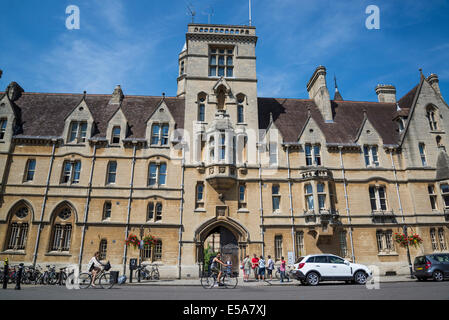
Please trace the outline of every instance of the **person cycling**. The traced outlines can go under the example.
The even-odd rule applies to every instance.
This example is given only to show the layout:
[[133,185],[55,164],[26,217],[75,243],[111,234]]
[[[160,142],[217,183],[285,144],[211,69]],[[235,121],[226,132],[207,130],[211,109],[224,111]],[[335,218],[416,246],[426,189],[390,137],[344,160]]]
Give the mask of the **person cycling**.
[[94,287],[95,287],[95,283],[96,275],[101,271],[101,267],[104,265],[99,261],[100,253],[98,252],[96,252],[89,262],[88,265],[88,269],[89,271],[92,275],[92,279],[91,286]]
[[223,266],[229,266],[231,265],[227,264],[220,260],[221,256],[221,255],[219,252],[214,259],[213,258],[210,268],[211,266],[211,271],[218,275],[217,278],[217,282],[218,286],[222,286],[223,284],[219,281],[221,281],[222,272],[220,267],[219,264]]

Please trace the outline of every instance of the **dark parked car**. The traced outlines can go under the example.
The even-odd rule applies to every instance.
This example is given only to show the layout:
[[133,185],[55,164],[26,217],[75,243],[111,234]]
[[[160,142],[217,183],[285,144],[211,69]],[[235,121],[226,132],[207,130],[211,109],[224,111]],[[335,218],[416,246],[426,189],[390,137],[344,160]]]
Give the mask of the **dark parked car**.
[[422,281],[431,278],[436,281],[442,281],[446,278],[449,278],[449,253],[440,253],[438,254],[430,254],[416,257],[414,261],[414,274],[419,281]]

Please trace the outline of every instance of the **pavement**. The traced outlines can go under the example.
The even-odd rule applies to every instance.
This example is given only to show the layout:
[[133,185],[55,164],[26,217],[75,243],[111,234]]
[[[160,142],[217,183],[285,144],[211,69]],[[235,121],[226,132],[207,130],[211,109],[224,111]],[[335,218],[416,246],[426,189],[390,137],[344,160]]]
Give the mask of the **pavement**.
[[[172,279],[150,280],[143,280],[139,283],[137,279],[133,278],[133,282],[129,284],[129,278],[127,281],[126,285],[137,286],[201,286],[200,280],[199,278],[183,279]],[[239,277],[238,282],[239,286],[255,287],[264,286],[295,286],[300,285],[300,282],[296,280],[284,281],[282,284],[279,280],[257,281],[251,278],[248,282],[244,282],[242,277]],[[396,276],[380,276],[378,281],[381,283],[410,282],[416,282],[418,279],[413,279],[408,275],[398,275]],[[327,281],[324,283],[333,283],[331,282],[340,283],[337,281]]]

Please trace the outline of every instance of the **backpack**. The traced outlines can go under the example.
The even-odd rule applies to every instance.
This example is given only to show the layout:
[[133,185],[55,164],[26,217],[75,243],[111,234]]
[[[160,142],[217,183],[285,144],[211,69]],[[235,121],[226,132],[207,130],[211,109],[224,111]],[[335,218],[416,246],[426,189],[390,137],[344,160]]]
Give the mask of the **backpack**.
[[211,256],[209,259],[209,266],[211,266],[213,262],[213,260],[217,257],[215,256]]

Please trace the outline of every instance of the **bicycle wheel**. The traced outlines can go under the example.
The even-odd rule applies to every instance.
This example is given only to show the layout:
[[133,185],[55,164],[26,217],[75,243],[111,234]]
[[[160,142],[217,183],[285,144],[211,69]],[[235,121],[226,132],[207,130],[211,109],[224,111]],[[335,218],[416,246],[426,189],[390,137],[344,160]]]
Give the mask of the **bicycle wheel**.
[[201,284],[204,289],[209,289],[213,287],[215,283],[215,278],[213,276],[209,275],[203,275],[205,276],[201,277]]
[[81,273],[79,276],[79,287],[82,289],[86,289],[90,287],[91,283],[91,275],[87,273]]
[[58,281],[58,276],[55,272],[51,272],[48,277],[48,284],[51,285],[55,285]]
[[153,280],[158,280],[160,279],[160,275],[158,270],[156,269],[154,270],[152,270],[150,278]]
[[99,282],[99,284],[102,289],[111,289],[114,285],[115,284],[112,280],[111,275],[110,273],[105,273],[100,277]]
[[237,286],[238,282],[238,278],[236,277],[226,276],[223,278],[223,282],[226,288],[230,288],[233,289]]

